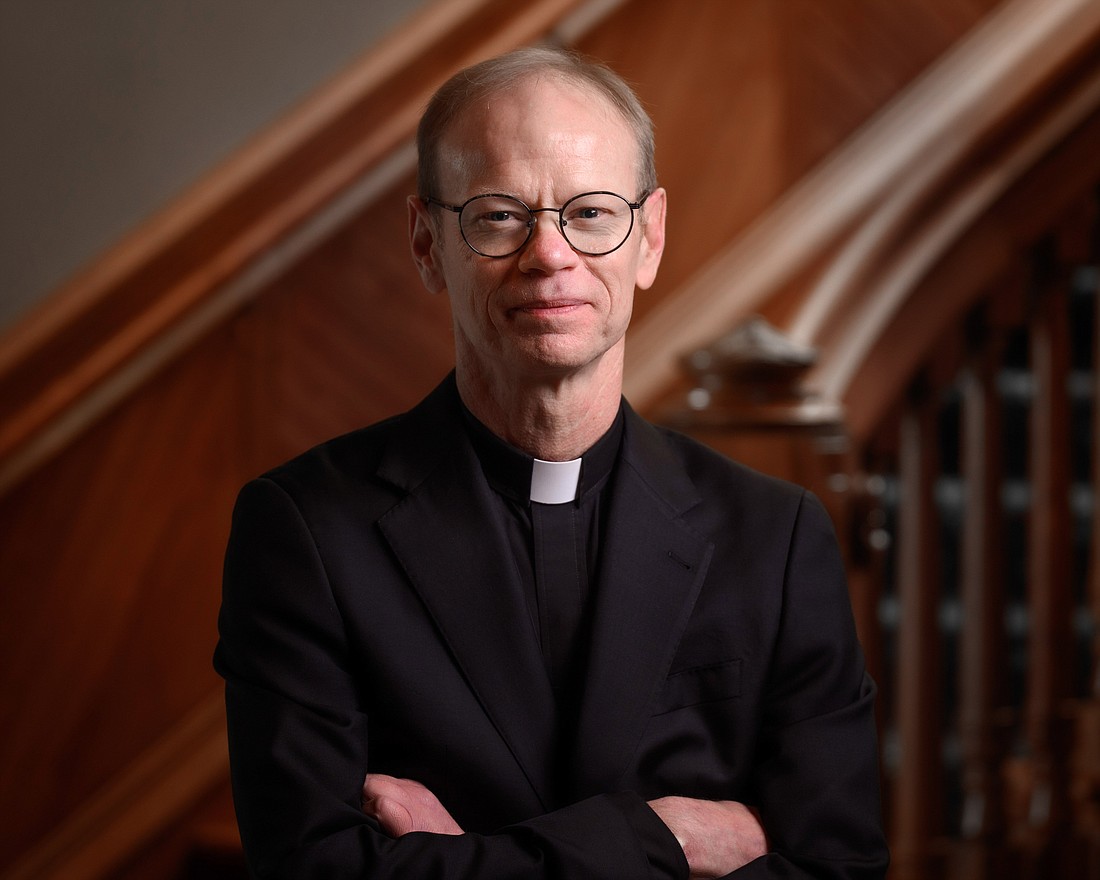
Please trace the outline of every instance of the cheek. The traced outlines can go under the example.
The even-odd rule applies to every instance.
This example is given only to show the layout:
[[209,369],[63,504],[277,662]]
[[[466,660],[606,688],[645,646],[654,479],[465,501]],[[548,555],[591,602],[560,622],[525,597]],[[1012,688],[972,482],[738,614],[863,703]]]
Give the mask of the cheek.
[[477,327],[487,327],[497,323],[497,315],[493,308],[493,299],[491,291],[495,289],[494,283],[482,273],[471,273],[465,266],[463,271],[450,277],[455,279],[450,289],[451,308],[459,321],[473,330]]
[[634,287],[631,276],[624,271],[611,274],[604,279],[604,286],[608,293],[610,313],[614,316],[620,317],[629,317],[632,309],[634,294]]

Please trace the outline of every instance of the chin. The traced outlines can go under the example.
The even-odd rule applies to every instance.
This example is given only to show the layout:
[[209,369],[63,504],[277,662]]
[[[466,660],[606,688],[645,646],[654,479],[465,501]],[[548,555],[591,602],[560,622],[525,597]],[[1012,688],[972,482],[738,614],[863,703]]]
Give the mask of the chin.
[[558,375],[578,372],[601,362],[605,357],[622,350],[613,340],[610,344],[603,336],[568,334],[532,334],[512,337],[505,356],[521,371],[533,373],[550,373]]
[[542,350],[537,352],[526,352],[523,360],[527,365],[527,369],[530,373],[561,377],[577,373],[592,367],[600,362],[604,352],[582,352],[575,350],[558,350],[550,351]]

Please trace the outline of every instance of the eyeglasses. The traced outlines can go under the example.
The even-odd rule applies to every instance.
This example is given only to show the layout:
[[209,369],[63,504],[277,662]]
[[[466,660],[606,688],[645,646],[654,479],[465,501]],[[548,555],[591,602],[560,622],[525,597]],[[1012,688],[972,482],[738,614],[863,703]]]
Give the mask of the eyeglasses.
[[620,248],[630,236],[634,223],[634,212],[642,207],[651,193],[646,191],[633,203],[613,192],[598,191],[579,194],[571,198],[560,207],[531,208],[517,198],[502,194],[485,194],[474,196],[461,205],[451,205],[431,196],[425,199],[427,204],[441,207],[457,214],[461,233],[466,244],[477,253],[486,257],[501,258],[515,254],[524,247],[533,234],[538,213],[549,212],[558,214],[558,226],[567,243],[577,252],[592,256],[606,255]]

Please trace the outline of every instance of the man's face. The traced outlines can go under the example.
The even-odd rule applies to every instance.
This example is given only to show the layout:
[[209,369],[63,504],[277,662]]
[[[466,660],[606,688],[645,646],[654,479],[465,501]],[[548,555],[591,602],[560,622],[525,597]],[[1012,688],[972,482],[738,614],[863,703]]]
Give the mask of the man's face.
[[[487,375],[510,382],[522,377],[551,379],[586,373],[599,367],[610,351],[614,356],[605,366],[620,369],[623,339],[631,315],[634,287],[649,288],[655,277],[664,243],[664,191],[658,189],[637,214],[634,228],[624,246],[604,256],[589,256],[573,251],[562,235],[553,213],[539,213],[534,233],[520,252],[501,259],[478,255],[462,241],[457,214],[410,199],[410,229],[414,254],[423,280],[431,291],[448,291],[452,307],[458,368],[489,371]],[[558,207],[577,193],[607,190],[634,201],[638,198],[637,145],[630,129],[602,96],[549,78],[524,82],[455,120],[443,139],[439,166],[442,191],[430,195],[450,204],[461,204],[474,195],[489,193],[514,195],[532,208]]]

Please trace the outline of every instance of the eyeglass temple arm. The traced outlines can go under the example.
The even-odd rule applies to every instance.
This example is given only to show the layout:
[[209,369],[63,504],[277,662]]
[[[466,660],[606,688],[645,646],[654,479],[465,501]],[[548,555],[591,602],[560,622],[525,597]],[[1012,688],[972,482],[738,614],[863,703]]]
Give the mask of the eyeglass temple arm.
[[456,213],[461,213],[463,206],[457,206],[445,203],[434,197],[428,196],[422,200],[428,205],[435,205],[453,212]]

